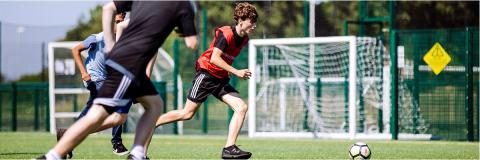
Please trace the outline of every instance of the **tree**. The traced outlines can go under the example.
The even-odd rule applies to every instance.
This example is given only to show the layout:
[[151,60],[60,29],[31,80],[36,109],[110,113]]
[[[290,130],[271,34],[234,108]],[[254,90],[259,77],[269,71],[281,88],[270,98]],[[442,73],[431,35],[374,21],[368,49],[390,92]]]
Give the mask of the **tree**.
[[[463,27],[468,26],[478,27],[479,21],[478,2],[434,1],[398,1],[396,7],[396,15],[395,19],[397,24],[394,28],[401,29],[426,28],[432,29],[441,28]],[[270,38],[303,37],[304,33],[304,5],[308,1],[252,1],[251,3],[255,5],[259,14],[259,19],[256,30],[251,38]],[[315,36],[338,36],[343,34],[343,20],[358,20],[359,1],[322,1],[316,4],[315,28],[316,31]],[[199,43],[206,43],[209,47],[214,35],[214,28],[226,25],[234,25],[233,16],[233,11],[234,7],[237,2],[227,1],[198,1],[199,10],[196,21],[199,34],[204,30],[200,27],[204,20],[201,19],[201,9],[207,10],[207,40]],[[80,17],[77,25],[69,31],[63,41],[80,41],[92,34],[101,32],[101,12],[102,8],[100,5],[90,10],[90,16],[87,21]],[[184,46],[183,41],[181,41],[180,50],[181,58],[179,66],[181,75],[186,82],[190,81],[193,75],[196,57],[203,52],[203,50],[191,51]],[[388,15],[388,6],[386,1],[367,1],[367,14],[371,17],[383,17]],[[173,42],[179,36],[173,32],[166,40],[162,46],[168,53],[173,54],[172,46]],[[247,56],[242,54],[233,64],[242,67],[246,67]],[[379,29],[378,27],[367,27],[367,33],[377,33]],[[350,28],[352,35],[357,32],[359,26],[353,26]],[[385,21],[384,28],[388,25]]]
[[88,37],[89,35],[97,33],[102,32],[101,19],[102,10],[102,6],[101,5],[97,5],[96,7],[90,10],[90,16],[88,20],[89,21],[85,21],[83,17],[79,18],[75,27],[71,29],[67,32],[65,37],[60,41],[81,41]]
[[405,1],[398,1],[397,4],[397,14],[396,18],[397,24],[396,28],[401,29],[427,29],[450,28],[477,27],[479,26],[479,5],[478,1],[417,1],[413,2]]
[[16,82],[44,82],[48,81],[48,68],[44,68],[40,73],[34,74],[30,74],[21,76]]

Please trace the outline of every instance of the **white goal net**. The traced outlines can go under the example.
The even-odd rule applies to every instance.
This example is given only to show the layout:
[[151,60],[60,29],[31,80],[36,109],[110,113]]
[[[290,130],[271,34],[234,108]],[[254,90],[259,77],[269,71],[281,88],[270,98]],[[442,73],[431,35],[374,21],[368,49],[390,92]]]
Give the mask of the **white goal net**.
[[249,81],[249,104],[248,129],[250,137],[299,137],[381,139],[387,139],[391,136],[388,132],[389,111],[388,94],[389,76],[385,76],[384,55],[384,46],[378,38],[366,37],[341,36],[337,37],[295,38],[249,40],[249,68],[254,74]]

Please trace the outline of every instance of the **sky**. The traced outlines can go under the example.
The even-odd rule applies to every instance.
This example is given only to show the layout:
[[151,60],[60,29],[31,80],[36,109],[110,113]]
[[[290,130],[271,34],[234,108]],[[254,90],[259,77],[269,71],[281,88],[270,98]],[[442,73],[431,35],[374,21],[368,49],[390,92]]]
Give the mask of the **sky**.
[[[41,72],[42,65],[47,66],[46,49],[46,45],[50,42],[63,38],[68,30],[74,27],[80,18],[86,19],[90,17],[89,11],[98,5],[104,4],[109,1],[4,1],[0,0],[0,17],[1,29],[0,72],[5,75],[7,80],[15,80],[26,74],[35,74]],[[45,47],[41,47],[43,43]]]

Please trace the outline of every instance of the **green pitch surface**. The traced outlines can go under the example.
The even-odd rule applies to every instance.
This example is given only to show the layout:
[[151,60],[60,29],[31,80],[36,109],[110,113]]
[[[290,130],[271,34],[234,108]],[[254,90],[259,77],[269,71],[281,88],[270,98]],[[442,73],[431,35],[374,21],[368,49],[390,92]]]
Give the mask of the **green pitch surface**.
[[[253,152],[253,159],[349,159],[348,150],[350,146],[355,141],[345,140],[296,139],[278,139],[248,138],[242,135],[238,141],[238,145],[243,149]],[[372,151],[372,159],[479,159],[479,143],[436,141],[372,141],[365,141],[370,147]],[[156,135],[153,139],[149,152],[149,156],[153,159],[220,159],[220,152],[225,142],[226,136],[184,136]],[[56,143],[55,136],[47,133],[23,132],[12,133],[6,132],[0,132],[0,159],[31,159],[46,153]],[[97,134],[90,136],[79,146],[74,151],[74,159],[125,159],[126,156],[119,157],[112,153],[110,141],[110,135],[104,134]],[[130,149],[133,139],[133,135],[129,134],[123,135],[125,145]]]

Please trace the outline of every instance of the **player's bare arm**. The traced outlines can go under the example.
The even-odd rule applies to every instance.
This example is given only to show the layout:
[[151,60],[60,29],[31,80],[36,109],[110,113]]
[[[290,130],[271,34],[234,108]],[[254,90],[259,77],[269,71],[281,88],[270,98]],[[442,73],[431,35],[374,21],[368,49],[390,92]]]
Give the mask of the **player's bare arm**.
[[247,79],[251,76],[251,72],[247,69],[243,69],[239,70],[233,67],[227,63],[221,58],[221,54],[223,54],[223,52],[219,49],[218,48],[214,48],[210,61],[213,64],[233,74],[238,77],[245,79]]
[[196,35],[191,35],[193,36],[188,36],[184,37],[185,39],[185,43],[187,47],[191,49],[195,49],[197,48],[198,40]]
[[83,44],[81,43],[79,43],[79,44],[72,48],[72,55],[75,61],[75,62],[79,69],[83,80],[86,81],[90,80],[90,76],[86,70],[86,68],[84,64],[83,63],[81,56],[81,50],[82,52],[85,48]]
[[104,33],[104,37],[106,48],[105,46],[106,53],[109,53],[113,47],[115,40],[113,30],[114,24],[113,26],[115,13],[116,11],[116,7],[114,3],[115,2],[109,2],[103,6],[102,15],[102,28]]
[[130,19],[126,19],[128,20],[125,20],[117,24],[116,30],[116,34],[115,38],[116,38],[115,42],[118,41],[123,32],[128,26]]

